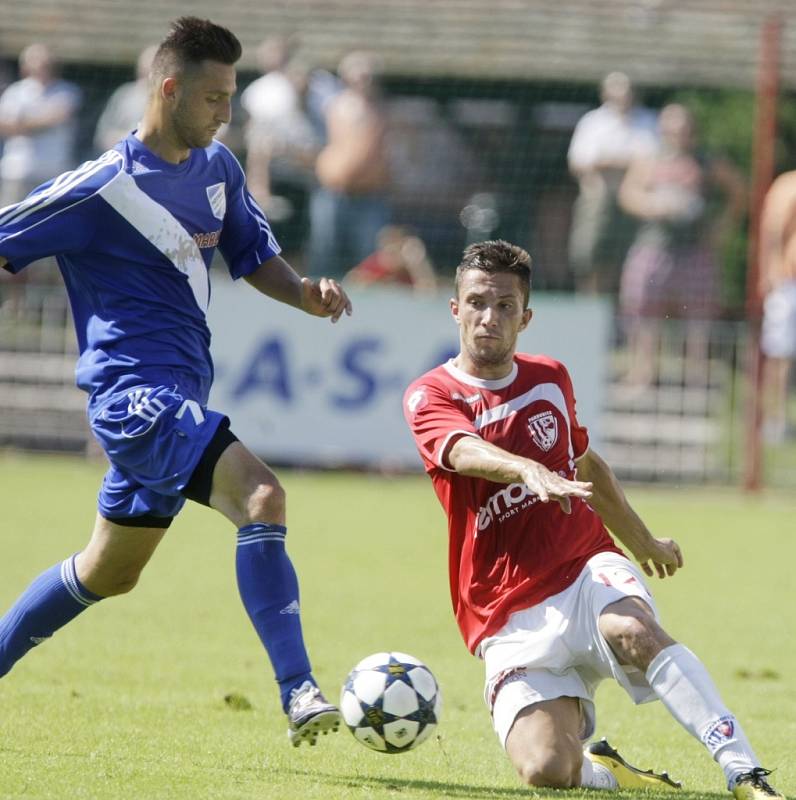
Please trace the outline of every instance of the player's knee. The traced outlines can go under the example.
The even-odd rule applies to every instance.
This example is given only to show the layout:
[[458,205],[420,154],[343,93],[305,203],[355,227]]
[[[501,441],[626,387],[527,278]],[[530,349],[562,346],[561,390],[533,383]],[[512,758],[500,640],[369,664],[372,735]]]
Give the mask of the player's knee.
[[612,649],[623,663],[629,663],[643,669],[669,640],[663,632],[651,614],[639,612],[631,614],[608,613],[601,615],[599,622],[600,631]]
[[278,480],[274,479],[267,482],[260,482],[250,495],[247,504],[247,512],[251,522],[280,523],[284,521],[286,508],[286,493]]
[[520,764],[516,765],[521,779],[528,786],[562,789],[580,786],[581,764],[582,755],[552,750],[528,757]]
[[129,568],[117,570],[97,572],[85,577],[83,582],[89,590],[104,598],[125,594],[131,591],[137,584],[140,576],[141,570],[137,568]]
[[600,632],[615,651],[624,651],[631,648],[636,643],[647,635],[647,627],[644,621],[632,615],[613,613],[602,614],[599,621]]
[[112,583],[107,596],[119,595],[129,593],[137,585],[140,575],[140,573],[133,574],[131,573],[118,576]]

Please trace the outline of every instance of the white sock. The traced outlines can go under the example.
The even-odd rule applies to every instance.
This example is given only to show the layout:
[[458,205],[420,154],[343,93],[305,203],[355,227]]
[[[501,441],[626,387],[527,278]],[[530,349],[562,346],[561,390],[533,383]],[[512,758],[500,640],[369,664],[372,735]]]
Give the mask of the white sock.
[[603,765],[592,762],[585,753],[584,755],[581,776],[581,787],[586,787],[609,790],[614,790],[618,788],[618,784],[617,780],[611,771]]
[[734,786],[737,777],[760,765],[739,723],[723,703],[716,687],[703,664],[688,648],[680,644],[674,644],[662,650],[651,662],[646,673],[647,681],[672,715],[686,730],[703,743],[724,772],[730,789]]

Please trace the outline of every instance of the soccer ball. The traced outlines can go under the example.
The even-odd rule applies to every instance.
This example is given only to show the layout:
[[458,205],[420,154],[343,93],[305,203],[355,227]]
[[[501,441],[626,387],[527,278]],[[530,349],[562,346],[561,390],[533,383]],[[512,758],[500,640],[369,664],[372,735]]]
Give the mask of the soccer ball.
[[401,652],[380,652],[363,659],[350,672],[342,689],[340,706],[343,719],[357,741],[374,750],[385,753],[400,753],[415,748],[429,737],[438,724],[441,708],[441,694],[433,674],[420,660]]

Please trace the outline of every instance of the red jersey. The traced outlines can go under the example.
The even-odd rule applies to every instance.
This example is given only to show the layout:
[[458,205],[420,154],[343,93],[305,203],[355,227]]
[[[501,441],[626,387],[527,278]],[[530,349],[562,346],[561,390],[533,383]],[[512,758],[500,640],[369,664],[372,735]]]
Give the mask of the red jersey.
[[598,516],[583,499],[571,498],[572,514],[565,514],[557,502],[540,503],[537,496],[523,483],[506,485],[456,473],[442,457],[451,444],[462,435],[477,436],[509,452],[530,458],[569,479],[575,478],[575,460],[588,450],[588,431],[578,423],[571,381],[564,365],[550,358],[517,354],[510,375],[498,380],[483,380],[468,375],[449,362],[426,373],[410,385],[404,396],[404,412],[425,466],[449,521],[449,569],[450,589],[456,618],[468,648],[474,653],[481,639],[498,631],[514,611],[535,605],[571,585],[591,556],[608,551],[623,553],[614,543]]

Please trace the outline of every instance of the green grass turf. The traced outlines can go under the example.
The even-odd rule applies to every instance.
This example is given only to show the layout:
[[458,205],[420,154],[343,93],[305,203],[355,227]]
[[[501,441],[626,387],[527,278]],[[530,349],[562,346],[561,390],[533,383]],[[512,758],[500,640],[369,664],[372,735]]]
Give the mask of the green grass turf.
[[[220,516],[190,504],[172,527],[133,593],[98,604],[23,660],[0,684],[0,798],[83,800],[366,798],[517,798],[527,796],[497,743],[481,700],[481,664],[464,649],[453,620],[447,592],[445,524],[426,477],[387,478],[362,475],[283,472],[289,507],[289,548],[301,578],[303,620],[317,678],[332,698],[352,665],[371,652],[397,648],[427,661],[441,684],[445,704],[439,738],[397,757],[374,753],[357,744],[347,731],[321,739],[317,747],[290,748],[270,671],[238,600],[234,572],[234,532]],[[777,493],[753,499],[733,490],[631,489],[631,500],[657,533],[676,537],[685,549],[686,567],[677,577],[653,584],[665,627],[701,655],[768,767],[778,768],[771,780],[785,794],[796,795],[793,743],[796,738],[796,654],[794,569],[796,550],[793,497]],[[0,454],[0,609],[8,606],[34,575],[82,546],[91,527],[102,464],[70,459]],[[686,784],[682,798],[726,797],[721,773],[698,744],[676,726],[658,702],[636,708],[616,686],[604,684],[598,695],[598,730],[639,766],[665,768]],[[250,700],[252,710],[232,710],[223,699],[234,692]],[[562,797],[560,792],[533,792],[532,797]],[[563,796],[595,796],[577,789]]]

